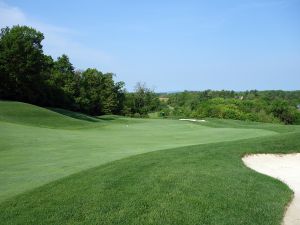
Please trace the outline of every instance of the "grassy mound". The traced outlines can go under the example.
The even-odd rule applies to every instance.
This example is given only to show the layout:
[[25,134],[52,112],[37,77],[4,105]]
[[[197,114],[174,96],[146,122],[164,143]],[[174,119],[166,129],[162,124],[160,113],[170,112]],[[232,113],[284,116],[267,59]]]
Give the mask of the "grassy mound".
[[78,113],[60,109],[54,110],[56,109],[51,110],[29,104],[25,103],[17,102],[4,101],[0,101],[0,121],[35,126],[53,128],[76,128],[89,126],[93,123],[90,122],[98,122],[98,120],[92,117]]

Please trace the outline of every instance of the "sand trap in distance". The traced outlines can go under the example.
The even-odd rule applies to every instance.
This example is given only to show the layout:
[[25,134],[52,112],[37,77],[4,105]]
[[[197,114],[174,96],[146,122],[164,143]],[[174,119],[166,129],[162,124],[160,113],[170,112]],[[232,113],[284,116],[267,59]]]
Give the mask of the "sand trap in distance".
[[294,197],[285,214],[283,222],[283,225],[300,225],[300,153],[294,154],[258,154],[245,156],[242,161],[250,168],[258,172],[275,178],[280,180],[288,185],[292,189],[294,193]]
[[206,122],[206,120],[202,120],[192,119],[178,119],[181,121],[185,121],[198,122]]

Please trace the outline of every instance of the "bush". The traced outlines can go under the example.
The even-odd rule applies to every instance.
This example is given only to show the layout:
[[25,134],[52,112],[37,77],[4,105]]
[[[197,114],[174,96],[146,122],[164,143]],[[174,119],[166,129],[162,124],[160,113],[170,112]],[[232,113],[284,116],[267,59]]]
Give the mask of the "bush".
[[[244,120],[263,122],[292,124],[300,122],[300,114],[296,109],[295,105],[299,104],[300,92],[297,91],[293,92],[271,91],[262,92],[254,91],[241,93],[243,95],[243,99],[234,92],[229,92],[205,91],[203,92],[187,92],[177,93],[169,96],[169,100],[168,103],[175,108],[171,113],[175,116],[199,118],[211,117],[227,119]],[[288,101],[282,99],[290,99]]]
[[286,124],[292,124],[295,122],[296,122],[298,116],[297,113],[296,108],[294,108],[288,105],[288,102],[279,100],[276,100],[271,106],[271,113],[281,121]]

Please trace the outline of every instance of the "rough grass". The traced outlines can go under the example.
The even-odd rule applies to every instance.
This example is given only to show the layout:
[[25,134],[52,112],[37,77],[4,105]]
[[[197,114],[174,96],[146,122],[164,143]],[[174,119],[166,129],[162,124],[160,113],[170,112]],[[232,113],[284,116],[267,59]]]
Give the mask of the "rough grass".
[[[0,204],[0,224],[165,224],[250,224],[279,225],[286,205],[291,197],[291,191],[281,182],[251,171],[242,164],[241,158],[244,154],[263,152],[300,152],[300,138],[299,127],[293,126],[277,127],[281,134],[276,133],[276,125],[253,123],[248,124],[231,121],[212,121],[203,125],[174,120],[134,120],[108,116],[105,121],[96,126],[67,130],[62,127],[42,128],[34,123],[30,127],[26,117],[20,117],[21,122],[0,122],[2,135],[0,139],[1,193],[5,193]],[[33,188],[50,181],[55,181],[37,188]],[[25,190],[29,190],[21,195],[14,195]],[[83,171],[67,177],[64,176],[83,170]],[[99,124],[85,120],[84,123]]]

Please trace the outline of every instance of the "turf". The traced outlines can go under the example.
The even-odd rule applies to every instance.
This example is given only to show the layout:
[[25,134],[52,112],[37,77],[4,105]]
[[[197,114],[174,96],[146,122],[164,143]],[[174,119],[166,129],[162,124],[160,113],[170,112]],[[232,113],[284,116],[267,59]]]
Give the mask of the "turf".
[[[92,118],[88,119],[72,112],[56,112],[28,105],[27,113],[31,114],[30,107],[35,111],[41,110],[44,114],[37,119],[20,115],[12,109],[22,103],[0,102],[0,114],[4,105],[15,113],[8,116],[3,112],[1,116],[0,163],[1,170],[0,177],[1,186],[0,221],[4,224],[275,224],[279,225],[286,205],[291,197],[291,191],[281,182],[256,173],[245,167],[240,160],[243,154],[258,152],[300,152],[299,127],[230,121],[208,121],[205,125],[175,120],[141,119],[131,119],[116,117]],[[62,120],[59,124],[58,118]]]
[[[78,120],[71,117],[67,117],[62,114],[43,108],[29,104],[18,102],[0,101],[0,121],[33,126],[53,128],[57,128],[72,129],[86,126],[91,125],[84,120]],[[81,114],[73,112],[72,115],[79,115]],[[88,116],[84,117],[92,118]]]

